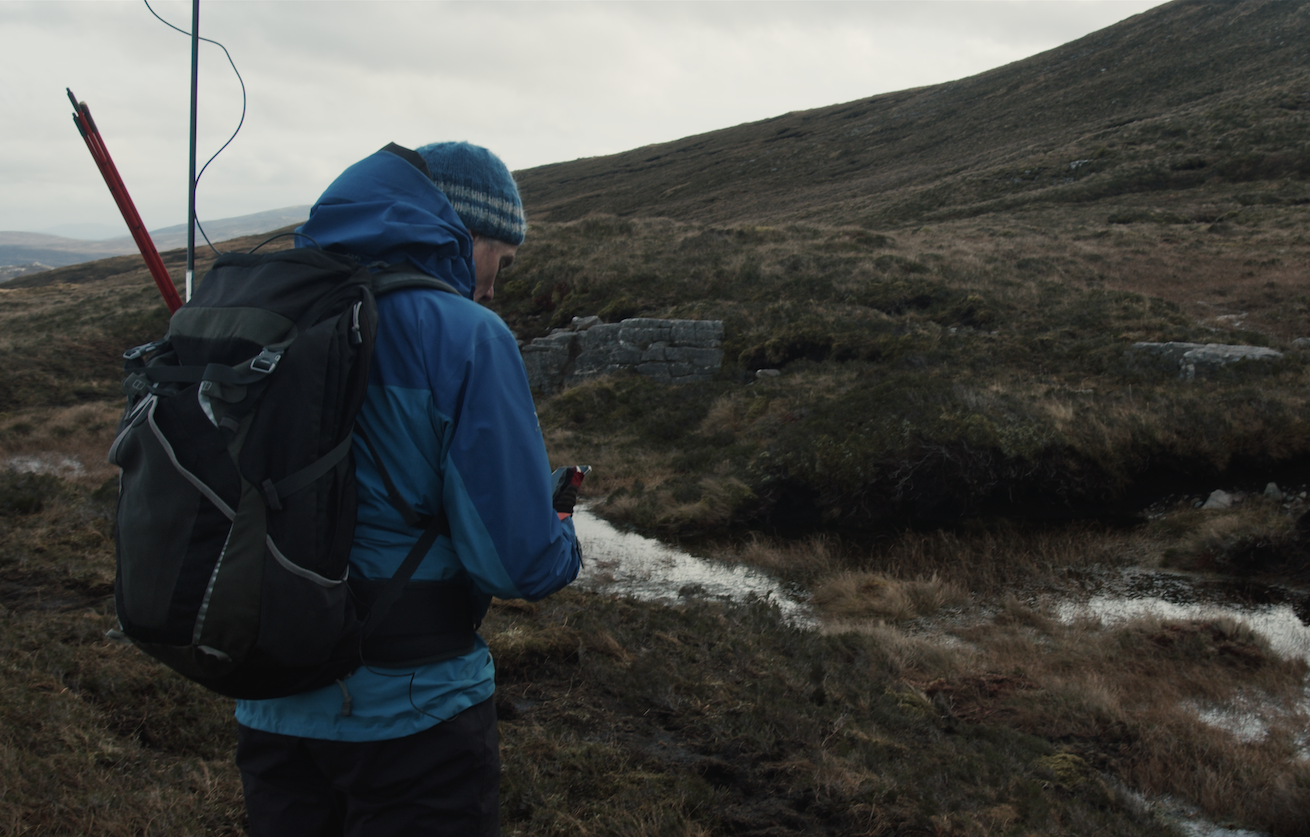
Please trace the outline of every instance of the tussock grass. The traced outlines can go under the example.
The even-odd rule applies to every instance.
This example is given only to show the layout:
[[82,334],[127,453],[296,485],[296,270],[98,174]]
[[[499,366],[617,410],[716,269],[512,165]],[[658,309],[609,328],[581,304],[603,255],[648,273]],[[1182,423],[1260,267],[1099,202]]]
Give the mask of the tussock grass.
[[[1297,754],[1305,721],[1304,688],[1308,668],[1304,660],[1281,660],[1247,627],[1232,621],[1182,623],[1143,619],[1110,629],[1087,623],[1064,625],[1045,619],[1028,619],[1026,626],[998,619],[994,625],[982,625],[959,632],[976,657],[975,671],[1011,673],[954,677],[923,686],[928,693],[944,697],[954,716],[973,721],[992,719],[1047,738],[1071,742],[1071,751],[1092,764],[1111,768],[1129,785],[1152,794],[1168,794],[1188,800],[1216,818],[1232,820],[1276,834],[1304,834],[1307,766]],[[1232,732],[1205,724],[1192,707],[1197,703],[1228,705],[1245,693],[1257,694],[1283,718],[1259,741],[1242,741]],[[1287,722],[1288,707],[1296,720]]]
[[[1037,527],[992,523],[924,533],[908,531],[858,549],[828,536],[788,542],[755,537],[723,554],[793,578],[809,578],[822,635],[867,637],[876,647],[876,668],[913,686],[897,691],[899,704],[966,725],[997,725],[1061,743],[1060,751],[1042,760],[1054,787],[1073,788],[1130,806],[1108,774],[1138,791],[1188,800],[1213,818],[1280,835],[1304,834],[1307,793],[1305,690],[1310,674],[1306,661],[1282,659],[1244,623],[1231,619],[1176,623],[1148,617],[1110,627],[1092,619],[1063,624],[1042,608],[1040,591],[1063,588],[1065,579],[1097,567],[1132,564],[1149,566],[1198,554],[1213,568],[1216,554],[1228,555],[1227,570],[1238,570],[1251,541],[1291,531],[1294,514],[1263,498],[1252,498],[1231,510],[1214,512],[1181,508],[1131,529],[1088,524]],[[1233,707],[1261,719],[1255,734],[1216,726],[1201,715],[1206,707]]]
[[[1296,519],[1278,503],[1256,494],[1233,508],[1221,510],[1180,510],[1156,522],[1154,527],[1173,535],[1173,542],[1161,554],[1161,565],[1186,570],[1220,572],[1243,575],[1276,573],[1280,572],[1298,577],[1296,564],[1304,563],[1305,547],[1296,528]],[[1295,507],[1298,512],[1303,508],[1299,503]]]
[[924,828],[963,834],[1006,833],[995,829],[1025,828],[1043,833],[1092,833],[1098,827],[1129,834],[1150,828],[1138,813],[1112,800],[1095,783],[1057,788],[1045,780],[1058,749],[1036,738],[1000,729],[954,730],[925,692],[905,681],[904,674],[947,676],[952,657],[930,642],[874,625],[844,632],[802,633],[782,626],[764,604],[727,607],[694,602],[672,609],[567,592],[525,612],[494,608],[488,622],[493,653],[499,654],[502,623],[514,634],[566,624],[578,633],[584,650],[613,641],[627,652],[622,656],[585,650],[556,656],[525,678],[518,672],[501,679],[502,733],[506,749],[507,834],[729,833],[810,833],[889,834]]
[[863,618],[883,618],[895,622],[902,622],[923,616],[932,615],[945,608],[963,605],[968,601],[968,594],[956,585],[944,582],[936,576],[899,581],[882,574],[865,572],[843,572],[825,579],[813,590],[812,601],[824,614],[844,619]]
[[[104,632],[116,624],[111,597],[114,572],[111,519],[116,493],[92,488],[99,475],[71,479],[0,470],[0,496],[28,498],[22,503],[0,503],[0,659],[5,660],[0,685],[0,805],[5,833],[38,835],[244,834],[244,814],[237,772],[231,758],[235,732],[231,703],[182,680],[132,649],[107,640]],[[109,411],[97,407],[55,412],[48,428],[89,426]],[[76,432],[52,435],[53,450],[64,457],[87,443]]]
[[[993,524],[932,533],[905,531],[858,551],[829,535],[787,541],[755,535],[734,545],[732,556],[808,581],[825,616],[816,632],[787,627],[766,603],[732,606],[691,600],[672,608],[570,591],[541,603],[496,602],[483,628],[499,667],[506,834],[902,833],[922,829],[961,834],[1146,834],[1159,827],[1105,777],[1113,775],[1135,789],[1193,800],[1218,818],[1294,835],[1305,786],[1295,754],[1306,724],[1299,700],[1307,666],[1280,660],[1241,624],[1142,621],[1108,629],[1088,621],[1065,626],[1018,596],[1001,597],[979,621],[959,617],[978,608],[964,593],[969,582],[1004,584],[1041,566],[1056,580],[1064,568],[1113,557],[1131,545],[1123,531],[1083,524],[1071,529]],[[5,478],[35,501],[6,507],[0,549],[0,649],[7,664],[0,680],[0,784],[9,831],[34,834],[243,833],[230,702],[205,693],[127,647],[110,643],[112,566],[109,526],[113,497],[88,482],[10,473]],[[1262,740],[1246,743],[1201,721],[1194,707],[1230,704],[1235,695],[1281,707]],[[78,426],[104,409],[56,414],[47,424]],[[1154,524],[1139,531],[1151,550],[1164,536]],[[70,432],[51,441],[81,444]]]
[[[603,308],[605,300],[626,299],[623,316],[683,316],[725,320],[725,371],[709,386],[665,388],[622,377],[590,382],[542,401],[541,414],[546,433],[567,432],[578,457],[605,462],[619,495],[601,513],[644,529],[683,536],[774,524],[783,528],[866,527],[893,521],[946,521],[995,509],[1066,518],[1132,508],[1140,485],[1213,479],[1310,458],[1308,358],[1289,344],[1304,329],[1310,286],[1290,266],[1310,257],[1297,228],[1252,227],[1221,237],[1200,225],[1106,227],[1061,210],[1019,218],[953,221],[853,247],[857,230],[816,226],[705,226],[650,219],[624,219],[620,238],[605,237],[619,221],[598,217],[540,227],[541,251],[524,244],[513,290],[497,296],[498,311],[526,338]],[[1236,371],[1218,380],[1187,382],[1127,361],[1131,342],[1170,340],[1267,344],[1288,352],[1258,380]],[[564,296],[532,292],[550,274],[571,288]],[[759,367],[781,368],[781,378],[755,380]]]
[[0,415],[0,468],[29,471],[36,470],[51,472],[78,484],[98,486],[117,475],[117,468],[108,464],[107,455],[122,413],[122,402],[112,401],[87,403],[69,407],[33,408]]

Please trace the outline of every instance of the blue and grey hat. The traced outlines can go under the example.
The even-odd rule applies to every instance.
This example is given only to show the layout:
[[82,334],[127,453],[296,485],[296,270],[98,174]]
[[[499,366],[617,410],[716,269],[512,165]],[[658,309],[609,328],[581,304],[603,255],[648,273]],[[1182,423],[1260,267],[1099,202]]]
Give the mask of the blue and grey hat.
[[500,158],[486,148],[464,142],[439,142],[420,147],[415,150],[425,161],[434,184],[443,191],[467,228],[474,233],[518,245],[523,242],[526,231],[526,221],[520,196],[513,176]]

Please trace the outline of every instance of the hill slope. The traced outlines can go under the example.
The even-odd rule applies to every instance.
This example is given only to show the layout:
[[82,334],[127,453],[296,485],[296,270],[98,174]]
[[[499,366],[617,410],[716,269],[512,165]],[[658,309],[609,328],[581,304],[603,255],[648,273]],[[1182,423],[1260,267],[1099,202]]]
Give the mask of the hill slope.
[[136,249],[130,238],[125,241],[90,241],[37,233],[17,232],[0,232],[0,265],[9,266],[27,264],[35,262],[54,267],[59,267],[132,252]]
[[[0,232],[0,266],[29,264],[35,261],[52,268],[80,264],[105,257],[137,253],[138,249],[130,234],[104,240],[87,240],[27,232]],[[299,225],[308,217],[310,206],[294,206],[228,218],[211,220],[201,219],[204,230],[215,244],[229,239],[254,235],[277,228]],[[161,251],[187,246],[186,223],[149,231],[157,250]],[[197,235],[197,247],[204,247],[204,237]]]
[[[1304,159],[1306,4],[1181,0],[1049,53],[967,80],[735,128],[642,151],[521,173],[534,229],[497,293],[495,309],[526,340],[582,316],[723,319],[726,361],[719,381],[675,395],[643,379],[601,381],[540,401],[541,417],[554,455],[599,466],[590,487],[611,498],[600,510],[648,529],[694,535],[738,526],[865,527],[895,521],[942,521],[982,513],[1065,516],[1137,509],[1161,494],[1294,478],[1310,459],[1310,423],[1305,422],[1310,354],[1295,340],[1309,335],[1310,204],[1299,166]],[[116,353],[163,331],[163,313],[137,257],[122,257],[14,280],[0,296],[0,325],[14,361],[0,377],[0,410],[14,410],[105,398],[117,388]],[[1124,360],[1135,340],[1257,344],[1286,353],[1259,381],[1237,375],[1192,383]],[[766,152],[784,164],[755,177],[745,163]],[[755,380],[761,368],[781,370],[781,377]],[[181,253],[167,253],[175,277]]]
[[[1020,209],[1038,204],[1079,204],[1143,192],[1193,189],[1202,205],[1234,183],[1310,174],[1305,128],[1310,107],[1310,6],[1278,0],[1179,0],[1036,56],[966,79],[783,116],[610,156],[534,168],[517,174],[532,220],[568,222],[591,213],[672,218],[713,223],[798,221],[886,226]],[[1304,200],[1304,189],[1292,189],[1291,197]]]

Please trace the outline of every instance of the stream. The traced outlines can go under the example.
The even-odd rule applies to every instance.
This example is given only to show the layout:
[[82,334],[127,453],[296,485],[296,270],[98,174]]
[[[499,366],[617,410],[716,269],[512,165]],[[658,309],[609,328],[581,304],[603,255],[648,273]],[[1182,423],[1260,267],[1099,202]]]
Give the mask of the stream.
[[620,531],[584,508],[574,513],[574,524],[583,552],[583,566],[577,581],[584,587],[601,592],[632,596],[641,600],[674,602],[691,596],[742,602],[754,598],[770,600],[778,606],[783,618],[794,624],[812,626],[815,621],[809,606],[786,592],[777,580],[759,570],[694,556],[684,551],[634,533]]
[[[1267,640],[1276,654],[1310,661],[1310,591],[1199,575],[1136,568],[1093,570],[1080,577],[1077,592],[1061,594],[1053,606],[1054,615],[1065,623],[1094,617],[1107,626],[1144,616],[1175,620],[1231,618],[1241,621]],[[581,506],[573,517],[585,561],[576,583],[590,590],[652,601],[675,602],[693,597],[742,602],[759,598],[776,604],[783,619],[799,627],[817,627],[818,621],[803,591],[786,589],[778,580],[759,570],[700,557],[634,533],[620,531]],[[1260,741],[1271,724],[1287,718],[1286,710],[1263,705],[1255,698],[1228,706],[1192,706],[1202,721],[1229,731],[1241,741]],[[1187,837],[1265,837],[1257,832],[1227,829],[1210,823],[1191,808],[1166,798],[1143,801]],[[21,473],[53,473],[70,478],[82,472],[81,462],[58,454],[11,456],[2,466]],[[1301,758],[1310,759],[1310,732],[1302,740]],[[1310,712],[1309,686],[1300,711]]]
[[1066,622],[1079,618],[1096,617],[1106,624],[1113,624],[1144,616],[1173,620],[1204,620],[1228,617],[1240,620],[1267,640],[1274,651],[1283,657],[1310,660],[1310,592],[1291,588],[1194,574],[1134,568],[1102,572],[1084,583],[1085,595],[1057,603],[1054,609],[1057,617]]
[[[1052,608],[1062,622],[1093,618],[1110,625],[1144,616],[1175,620],[1230,618],[1239,620],[1266,639],[1276,654],[1310,660],[1310,591],[1196,575],[1135,568],[1089,572],[1080,582],[1080,592],[1062,595]],[[777,603],[784,620],[811,628],[819,623],[801,593],[786,590],[778,581],[761,571],[697,556],[634,533],[622,532],[588,511],[580,509],[573,515],[585,562],[577,583],[589,589],[652,601],[675,602],[692,596],[744,602],[757,597]],[[1260,741],[1271,723],[1281,720],[1287,712],[1254,699],[1230,706],[1192,706],[1201,721],[1230,731],[1239,741]],[[1141,801],[1187,837],[1266,837],[1257,831],[1224,828],[1205,819],[1196,809],[1165,797]],[[1310,760],[1310,733],[1302,743],[1302,757]],[[1309,686],[1302,709],[1310,712]]]

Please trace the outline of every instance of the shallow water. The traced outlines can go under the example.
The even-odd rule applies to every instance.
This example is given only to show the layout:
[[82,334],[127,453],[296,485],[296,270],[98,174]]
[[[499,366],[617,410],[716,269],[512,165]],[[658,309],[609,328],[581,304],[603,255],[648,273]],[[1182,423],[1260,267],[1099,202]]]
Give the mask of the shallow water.
[[808,624],[814,621],[808,607],[784,591],[778,580],[760,571],[740,565],[730,565],[697,556],[631,532],[623,532],[586,510],[580,509],[574,513],[574,524],[582,547],[584,563],[577,582],[588,589],[625,595],[648,601],[674,601],[688,597],[715,598],[740,602],[754,598],[767,599],[778,606],[784,618],[795,624]]
[[1240,620],[1266,639],[1275,652],[1287,658],[1301,658],[1310,662],[1310,592],[1283,587],[1221,579],[1205,576],[1130,568],[1103,576],[1092,583],[1087,597],[1057,603],[1055,613],[1063,622],[1092,616],[1109,625],[1146,616],[1172,620],[1201,620],[1227,618]]
[[[1310,660],[1310,591],[1205,576],[1130,568],[1103,575],[1092,583],[1089,596],[1056,604],[1055,613],[1064,622],[1091,617],[1109,625],[1143,617],[1188,621],[1228,618],[1241,622],[1269,642],[1271,650],[1284,658]],[[1301,700],[1292,706],[1276,705],[1258,693],[1240,694],[1230,704],[1218,705],[1195,703],[1188,706],[1204,723],[1225,730],[1241,743],[1260,743],[1274,726],[1304,730],[1310,710],[1310,684],[1307,689]],[[1310,730],[1299,737],[1299,758],[1310,759]],[[1206,834],[1247,833],[1219,831],[1195,832]]]
[[51,453],[41,453],[28,455],[14,455],[4,461],[5,468],[21,473],[50,474],[65,478],[81,477],[85,472],[85,467],[75,458],[61,454]]
[[[1062,621],[1094,617],[1109,625],[1143,616],[1184,620],[1231,617],[1242,621],[1267,638],[1276,654],[1310,659],[1310,592],[1175,573],[1133,569],[1088,576],[1082,594],[1066,598],[1054,607]],[[634,533],[622,532],[581,508],[573,518],[583,548],[584,564],[578,583],[590,589],[658,601],[674,601],[691,596],[743,601],[755,596],[772,600],[791,623],[810,626],[817,624],[811,609],[764,572],[696,556]],[[1310,706],[1310,689],[1302,708],[1268,706],[1255,694],[1229,706],[1193,706],[1193,710],[1205,722],[1228,730],[1241,741],[1261,741],[1273,723],[1295,722]],[[1161,820],[1188,837],[1268,837],[1259,832],[1226,828],[1208,821],[1198,810],[1171,799],[1142,800]],[[1302,745],[1310,758],[1310,738]]]

